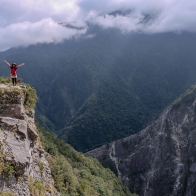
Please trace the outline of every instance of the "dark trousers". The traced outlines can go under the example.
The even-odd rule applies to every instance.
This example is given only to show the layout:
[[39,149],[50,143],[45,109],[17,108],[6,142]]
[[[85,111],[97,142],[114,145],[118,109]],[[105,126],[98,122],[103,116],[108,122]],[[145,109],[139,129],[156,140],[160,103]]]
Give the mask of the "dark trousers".
[[12,83],[14,86],[17,82],[17,78],[12,78]]

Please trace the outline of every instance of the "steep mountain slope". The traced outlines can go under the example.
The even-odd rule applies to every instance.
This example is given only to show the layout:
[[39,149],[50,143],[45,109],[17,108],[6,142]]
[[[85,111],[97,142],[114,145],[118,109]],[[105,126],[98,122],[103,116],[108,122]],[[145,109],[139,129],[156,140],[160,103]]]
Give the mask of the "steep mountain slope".
[[103,168],[99,162],[92,158],[87,158],[82,154],[77,152],[71,147],[47,132],[39,126],[36,127],[34,123],[34,109],[36,97],[35,90],[28,85],[11,86],[10,81],[0,77],[0,189],[0,195],[5,196],[54,196],[59,195],[90,196],[94,195],[97,196],[101,195],[110,196],[133,196],[129,191],[115,175],[108,169]]
[[85,157],[83,154],[76,151],[70,146],[61,140],[53,136],[41,128],[38,128],[40,135],[44,148],[52,157],[48,157],[47,159],[49,163],[54,180],[54,184],[58,191],[62,193],[66,193],[71,195],[84,196],[90,196],[94,195],[97,196],[101,195],[112,196],[133,196],[136,194],[131,194],[128,189],[128,188],[123,185],[122,181],[117,178],[114,173],[112,173],[109,169],[105,169],[97,160],[90,158]]
[[181,97],[168,107],[156,121],[139,133],[121,140],[116,141],[89,152],[86,154],[96,158],[105,164],[110,165],[116,165],[115,169],[118,176],[130,190],[139,194],[139,195],[152,196],[163,196],[167,195],[180,196],[190,196],[196,194],[196,155],[195,151],[196,139],[196,86],[193,86],[184,94]]
[[[90,150],[108,142],[125,137],[141,130],[163,109],[186,89],[192,84],[196,82],[196,68],[195,66],[196,58],[195,54],[196,50],[195,42],[196,38],[196,34],[159,34],[155,35],[133,34],[122,34],[116,30],[103,30],[93,26],[88,33],[96,35],[90,39],[68,40],[61,44],[55,44],[31,46],[25,49],[16,50],[7,56],[7,60],[11,62],[24,62],[27,64],[18,71],[19,75],[26,81],[36,88],[38,92],[39,100],[37,106],[37,116],[41,125],[55,132],[66,141],[74,146],[77,150],[84,151]],[[9,73],[8,68],[4,64],[1,70],[1,74]]]

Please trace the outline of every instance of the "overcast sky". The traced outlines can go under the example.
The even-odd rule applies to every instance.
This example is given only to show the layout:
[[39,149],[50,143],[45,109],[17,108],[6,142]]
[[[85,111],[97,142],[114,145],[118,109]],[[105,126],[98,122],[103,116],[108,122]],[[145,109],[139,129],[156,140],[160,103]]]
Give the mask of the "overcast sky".
[[[118,28],[124,33],[135,32],[154,33],[173,32],[177,32],[177,33],[186,31],[196,33],[196,0],[0,0],[0,52],[12,47],[27,46],[31,44],[43,43],[60,42],[66,39],[83,36],[92,37],[86,34],[88,28],[86,24],[89,22],[96,24],[104,28]],[[70,29],[57,24],[61,22],[70,22],[79,27],[83,27],[82,30]],[[121,11],[131,10],[130,14],[117,16],[107,15],[111,12],[116,10],[123,10]],[[143,23],[144,15],[149,15],[154,19]]]

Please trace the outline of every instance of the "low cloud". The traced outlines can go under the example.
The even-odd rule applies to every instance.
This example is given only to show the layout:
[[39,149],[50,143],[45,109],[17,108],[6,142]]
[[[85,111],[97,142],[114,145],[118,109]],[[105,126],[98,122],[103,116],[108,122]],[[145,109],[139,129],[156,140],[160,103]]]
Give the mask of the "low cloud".
[[[112,15],[108,14],[102,15],[98,12],[94,13],[94,15],[89,17],[89,20],[93,23],[101,26],[104,28],[115,28],[119,29],[123,32],[136,32],[153,33],[176,32],[196,32],[196,20],[195,22],[196,14],[196,2],[189,0],[183,1],[185,0],[174,0],[166,1],[168,0],[156,1],[150,1],[148,0],[144,2],[140,1],[142,0],[133,1],[117,0],[115,4],[111,6],[117,10],[121,10],[125,12],[128,10],[131,12],[127,14]],[[107,6],[108,12],[110,7],[110,6]],[[120,9],[116,9],[118,5]],[[148,16],[148,20],[146,20],[146,16]]]
[[74,37],[78,37],[85,34],[86,33],[86,29],[78,30],[64,27],[58,24],[50,18],[47,18],[35,23],[27,22],[23,22],[15,24],[10,25],[5,28],[1,28],[0,31],[0,39],[1,41],[0,50],[3,51],[12,47],[26,46],[35,44],[40,43],[57,43],[61,42],[66,39],[69,39]]
[[90,19],[89,21],[94,24],[101,26],[106,29],[109,28],[113,28],[120,29],[121,31],[126,33],[136,31],[140,31],[142,30],[144,26],[141,22],[143,20],[144,16],[139,13],[135,14],[131,14],[127,16],[119,15],[116,16],[112,15],[107,15],[109,14],[102,16],[98,16]]

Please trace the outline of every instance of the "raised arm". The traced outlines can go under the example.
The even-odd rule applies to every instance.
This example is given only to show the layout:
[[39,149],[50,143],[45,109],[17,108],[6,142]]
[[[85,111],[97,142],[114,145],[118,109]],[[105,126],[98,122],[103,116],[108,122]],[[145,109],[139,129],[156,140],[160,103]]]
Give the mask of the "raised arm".
[[10,68],[11,65],[5,60],[4,61]]
[[23,63],[19,65],[17,66],[19,67],[24,65],[24,63]]

